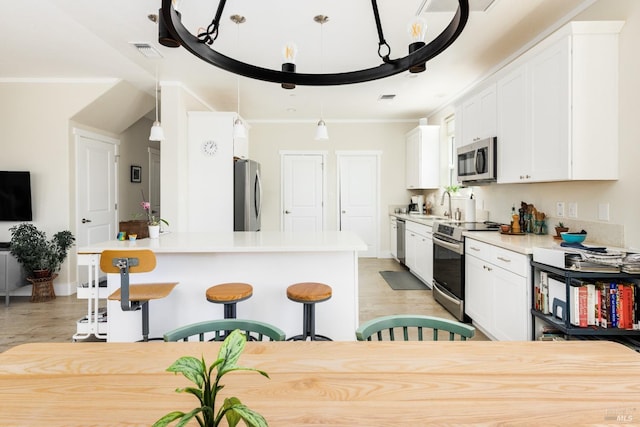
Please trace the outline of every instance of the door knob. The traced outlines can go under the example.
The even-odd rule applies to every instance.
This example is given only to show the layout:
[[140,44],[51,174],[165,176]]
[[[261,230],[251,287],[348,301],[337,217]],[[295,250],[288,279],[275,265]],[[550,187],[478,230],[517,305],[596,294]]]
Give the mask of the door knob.
[[346,211],[344,210],[341,211],[343,212],[341,213],[346,214]]
[[89,219],[87,219],[83,218],[82,221],[83,225],[85,223],[93,222]]
[[285,214],[290,214],[291,212],[289,210],[285,210]]

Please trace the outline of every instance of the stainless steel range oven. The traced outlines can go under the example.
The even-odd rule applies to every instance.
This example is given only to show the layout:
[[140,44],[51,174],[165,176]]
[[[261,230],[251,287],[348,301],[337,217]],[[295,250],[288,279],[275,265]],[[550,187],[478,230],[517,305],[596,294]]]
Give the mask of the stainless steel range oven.
[[464,252],[464,231],[497,231],[500,225],[492,222],[466,222],[433,222],[433,297],[437,301],[460,321],[469,321],[464,312],[465,265]]

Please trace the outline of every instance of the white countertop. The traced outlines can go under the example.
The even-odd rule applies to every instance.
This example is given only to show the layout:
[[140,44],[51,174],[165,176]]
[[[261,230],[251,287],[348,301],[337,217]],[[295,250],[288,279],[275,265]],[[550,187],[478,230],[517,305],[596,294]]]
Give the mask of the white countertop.
[[429,226],[432,226],[434,221],[439,220],[446,220],[447,218],[442,216],[434,215],[411,214],[391,213],[390,216],[393,216],[399,219],[403,219],[408,221],[412,221],[418,223]]
[[503,234],[498,231],[468,231],[463,233],[464,236],[470,238],[486,243],[519,253],[527,255],[532,255],[534,247],[553,247],[558,246],[561,241],[553,238],[553,235],[538,235],[529,233],[522,235],[513,235]]
[[268,231],[258,232],[233,232],[221,233],[173,232],[161,234],[159,239],[142,239],[134,241],[123,241],[113,240],[79,248],[77,253],[82,254],[99,253],[107,249],[151,249],[157,253],[196,253],[235,252],[312,252],[363,251],[367,249],[367,245],[354,233],[345,231],[332,231],[299,233]]

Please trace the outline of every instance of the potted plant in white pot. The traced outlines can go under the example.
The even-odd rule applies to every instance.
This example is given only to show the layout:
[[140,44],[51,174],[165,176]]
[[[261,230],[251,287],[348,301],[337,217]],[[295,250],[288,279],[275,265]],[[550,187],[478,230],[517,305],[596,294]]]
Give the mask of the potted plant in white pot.
[[31,223],[23,223],[12,227],[9,230],[11,234],[10,247],[10,252],[23,267],[28,278],[45,278],[50,277],[59,271],[68,254],[69,249],[74,245],[75,238],[71,232],[67,230],[58,232],[49,240],[47,240],[46,234]]
[[158,238],[159,236],[161,222],[168,226],[169,224],[165,219],[159,218],[152,214],[150,203],[146,201],[142,201],[141,205],[148,219],[147,223],[149,232],[149,238]]

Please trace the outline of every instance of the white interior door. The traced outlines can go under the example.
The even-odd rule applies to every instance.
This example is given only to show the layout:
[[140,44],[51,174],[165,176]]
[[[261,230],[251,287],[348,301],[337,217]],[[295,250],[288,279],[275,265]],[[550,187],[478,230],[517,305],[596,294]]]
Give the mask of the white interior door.
[[321,153],[315,153],[301,154],[290,153],[281,155],[282,179],[282,201],[281,228],[285,231],[301,232],[308,231],[324,231],[324,200],[325,196],[324,186],[325,178],[324,171],[325,155]]
[[367,245],[369,250],[358,253],[362,257],[377,257],[379,245],[379,186],[380,152],[338,152],[339,218],[339,230],[355,232]]
[[74,129],[76,144],[76,181],[77,239],[76,246],[81,247],[108,240],[113,240],[117,233],[117,182],[116,163],[119,141],[105,136],[75,129]]

